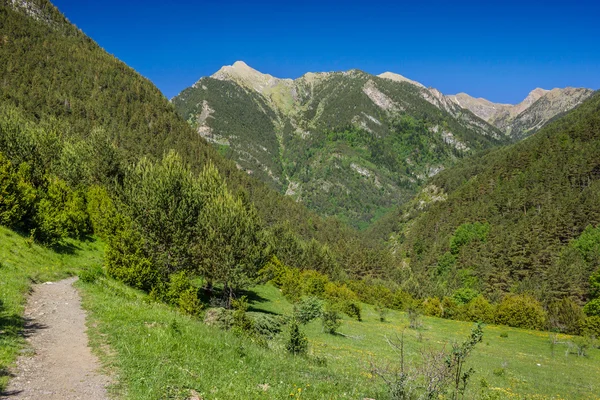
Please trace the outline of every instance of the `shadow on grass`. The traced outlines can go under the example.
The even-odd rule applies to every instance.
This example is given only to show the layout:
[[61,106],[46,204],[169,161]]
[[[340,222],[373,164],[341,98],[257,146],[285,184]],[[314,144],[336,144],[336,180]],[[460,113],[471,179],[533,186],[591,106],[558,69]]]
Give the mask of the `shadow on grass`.
[[[0,309],[0,331],[7,340],[14,339],[18,337],[27,338],[33,335],[38,331],[47,328],[47,325],[41,324],[30,318],[24,318],[21,316],[13,314],[11,315],[3,315]],[[8,391],[4,390],[0,390],[0,398],[6,398],[14,396],[17,396],[23,392],[20,390]],[[0,370],[0,378],[7,377],[14,378],[14,374],[3,366]]]
[[28,338],[40,330],[48,328],[47,326],[39,323],[31,318],[24,318],[21,316],[13,314],[11,315],[0,315],[0,331],[3,332],[3,336],[9,337],[15,337],[19,335],[24,338]]

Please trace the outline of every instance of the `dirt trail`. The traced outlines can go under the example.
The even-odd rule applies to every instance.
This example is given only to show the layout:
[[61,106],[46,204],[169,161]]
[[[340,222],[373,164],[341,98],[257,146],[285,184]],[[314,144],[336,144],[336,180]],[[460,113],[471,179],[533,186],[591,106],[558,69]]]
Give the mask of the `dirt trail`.
[[72,285],[76,278],[72,278],[58,282],[36,285],[25,310],[25,335],[34,354],[25,354],[19,358],[13,380],[11,380],[5,393],[0,394],[0,399],[72,399],[103,400],[108,398],[105,387],[110,380],[98,372],[100,364],[89,348],[85,322],[85,312],[82,310],[80,296]]

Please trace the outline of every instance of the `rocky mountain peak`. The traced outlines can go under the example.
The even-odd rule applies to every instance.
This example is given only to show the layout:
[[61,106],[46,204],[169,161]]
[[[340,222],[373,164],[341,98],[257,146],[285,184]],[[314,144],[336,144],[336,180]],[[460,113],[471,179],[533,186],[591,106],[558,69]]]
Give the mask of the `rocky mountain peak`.
[[266,89],[271,88],[282,82],[291,82],[291,79],[280,79],[268,74],[264,74],[257,70],[249,66],[244,61],[237,61],[231,65],[224,66],[211,76],[212,78],[220,80],[227,80],[235,82],[243,86],[257,91],[263,93]]
[[378,77],[395,81],[400,82],[406,82],[422,88],[426,87],[422,84],[418,82],[405,77],[399,74],[394,73],[390,72],[385,72],[376,76],[378,76]]

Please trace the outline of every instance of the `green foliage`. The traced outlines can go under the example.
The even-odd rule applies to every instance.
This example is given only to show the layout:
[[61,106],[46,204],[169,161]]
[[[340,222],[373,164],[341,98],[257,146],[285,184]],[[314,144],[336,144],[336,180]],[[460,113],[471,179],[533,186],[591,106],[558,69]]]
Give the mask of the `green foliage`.
[[361,306],[355,293],[344,284],[338,284],[331,282],[325,284],[324,297],[332,307],[336,307],[338,311],[342,312],[352,318],[356,318],[359,322],[361,319]]
[[298,322],[294,319],[292,319],[289,325],[289,329],[288,336],[286,342],[286,350],[290,353],[294,355],[302,355],[307,353],[308,347],[308,340],[305,335],[301,330]]
[[335,305],[331,305],[331,304],[327,302],[321,314],[322,326],[324,332],[332,335],[337,333],[337,331],[342,324],[340,316]]
[[498,305],[495,316],[497,323],[514,327],[533,329],[542,329],[545,325],[547,316],[545,311],[539,302],[529,295],[507,295]]
[[548,307],[548,327],[551,330],[574,335],[579,334],[581,324],[585,317],[582,308],[570,298],[564,298],[562,299],[553,301]]
[[489,223],[484,223],[477,222],[473,223],[464,223],[457,228],[454,234],[450,239],[450,249],[452,254],[456,256],[462,247],[474,241],[478,241],[485,242],[489,231]]
[[323,310],[323,306],[324,302],[320,299],[314,296],[310,296],[302,299],[296,306],[294,313],[294,319],[299,323],[304,325],[321,316]]
[[281,291],[285,298],[292,303],[298,302],[302,296],[302,287],[301,274],[299,270],[294,268],[288,268],[281,280]]
[[600,338],[600,316],[590,316],[586,318],[581,322],[581,333],[588,336],[592,336],[596,338]]
[[437,317],[441,318],[443,315],[443,311],[442,304],[439,298],[433,297],[434,298],[429,298],[424,301],[422,305],[422,308],[425,315]]
[[595,298],[586,303],[583,309],[586,315],[591,316],[600,316],[600,298]]
[[484,296],[480,295],[473,299],[466,305],[464,314],[466,319],[470,321],[477,322],[491,323],[495,322],[496,318],[495,312],[495,308]]
[[30,181],[30,168],[28,164],[23,163],[16,167],[0,152],[0,224],[11,227],[17,227],[22,224],[25,217],[31,213],[36,197],[36,192]]
[[466,304],[470,302],[477,297],[478,297],[479,293],[475,290],[470,288],[460,288],[453,293],[452,297],[457,303],[462,304]]
[[131,286],[148,292],[153,289],[158,282],[160,277],[153,264],[146,254],[144,250],[143,240],[139,233],[129,227],[123,227],[112,237],[111,237],[107,246],[105,259],[106,271],[108,275]]
[[98,278],[103,276],[104,274],[101,266],[97,265],[93,265],[86,268],[81,269],[78,273],[79,280],[85,283],[94,283]]
[[451,319],[462,319],[464,312],[464,305],[459,303],[453,298],[447,296],[442,299],[441,303],[442,313],[442,318]]
[[[549,304],[552,300],[572,296],[584,303],[590,299],[588,279],[597,269],[597,263],[589,262],[597,257],[597,227],[600,223],[600,121],[600,94],[596,93],[577,108],[547,125],[525,141],[469,158],[441,172],[431,179],[428,193],[435,193],[438,200],[425,203],[421,208],[415,203],[395,212],[395,239],[389,244],[410,263],[411,274],[418,285],[413,286],[414,294],[424,297],[447,295],[462,287],[468,287],[497,300],[507,293],[529,293],[544,304]],[[449,249],[457,258],[442,283],[442,288],[431,285],[432,266],[449,265],[440,262]],[[452,271],[469,270],[473,280],[468,286]],[[581,242],[568,243],[581,237]]]
[[302,290],[305,295],[312,296],[323,297],[325,293],[325,288],[329,281],[327,276],[316,271],[311,270],[307,270],[302,272],[300,278],[302,282]]
[[36,233],[42,241],[51,244],[55,244],[67,237],[81,237],[91,231],[85,200],[85,196],[79,191],[72,190],[64,181],[57,179],[50,179],[45,192],[36,205],[36,214],[35,218],[36,228]]
[[109,240],[109,238],[117,233],[119,226],[123,224],[123,217],[118,211],[116,206],[112,198],[104,187],[95,185],[88,188],[86,195],[87,211],[90,221],[94,233],[105,240]]

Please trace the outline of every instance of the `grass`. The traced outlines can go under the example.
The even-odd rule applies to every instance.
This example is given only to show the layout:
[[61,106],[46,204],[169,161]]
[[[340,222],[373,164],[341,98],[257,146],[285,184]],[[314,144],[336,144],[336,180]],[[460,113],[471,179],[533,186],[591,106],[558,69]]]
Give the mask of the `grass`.
[[[84,293],[84,306],[91,311],[94,345],[98,349],[110,349],[101,356],[119,374],[121,381],[112,389],[116,396],[131,399],[187,398],[196,391],[203,399],[276,399],[301,397],[306,399],[369,398],[386,398],[385,388],[380,380],[370,374],[369,364],[372,360],[381,365],[394,361],[394,355],[384,339],[405,330],[407,359],[414,360],[423,347],[441,347],[466,338],[474,324],[423,317],[424,328],[418,331],[404,328],[408,325],[407,315],[401,312],[389,312],[386,322],[380,322],[378,312],[365,305],[362,322],[345,318],[339,335],[323,334],[319,321],[312,322],[304,328],[309,340],[311,350],[308,358],[289,356],[283,349],[283,335],[269,343],[269,350],[247,340],[205,325],[196,319],[178,314],[168,307],[150,301],[147,296],[104,277],[95,284],[80,284]],[[483,386],[498,398],[557,399],[599,399],[600,350],[590,350],[588,358],[565,353],[567,345],[558,345],[552,355],[548,333],[497,326],[485,326],[483,342],[476,347],[468,365],[477,370],[471,382],[469,398],[476,397]],[[272,313],[290,313],[291,306],[272,285],[255,287],[251,310]],[[571,338],[563,335],[559,338],[565,342]]]
[[58,280],[73,275],[83,267],[100,264],[102,259],[102,244],[96,241],[69,241],[61,248],[61,252],[54,251],[30,242],[28,239],[6,228],[0,226],[0,392],[5,389],[9,378],[9,370],[25,343],[19,333],[23,325],[23,314],[25,306],[26,296],[33,283]]
[[[390,311],[385,322],[379,322],[379,314],[369,306],[364,306],[362,323],[345,317],[339,335],[323,334],[319,321],[312,322],[303,328],[309,339],[311,354],[307,357],[292,357],[285,352],[283,335],[278,336],[266,349],[248,340],[203,324],[197,319],[182,315],[167,306],[153,302],[146,295],[102,276],[94,284],[79,282],[85,308],[89,311],[88,323],[92,346],[113,375],[112,395],[117,398],[136,399],[190,398],[195,394],[202,399],[339,399],[386,398],[385,387],[379,379],[370,374],[369,362],[384,365],[396,359],[385,340],[404,330],[408,362],[414,361],[423,347],[441,347],[466,338],[474,324],[424,317],[422,330],[407,329],[408,321],[405,313]],[[561,399],[600,399],[600,350],[591,349],[587,358],[565,352],[569,349],[563,344],[551,350],[548,333],[495,326],[485,326],[483,342],[477,346],[468,363],[476,372],[471,381],[468,398],[476,398],[482,385],[498,398]],[[4,388],[8,379],[7,369],[25,344],[19,334],[26,295],[32,283],[60,279],[73,274],[84,267],[101,264],[102,244],[96,241],[72,242],[60,253],[29,243],[27,239],[0,227],[0,298],[2,302],[0,325],[0,388]],[[272,285],[253,287],[251,310],[279,314],[289,313],[292,307]],[[570,340],[569,336],[560,336],[562,343]]]

